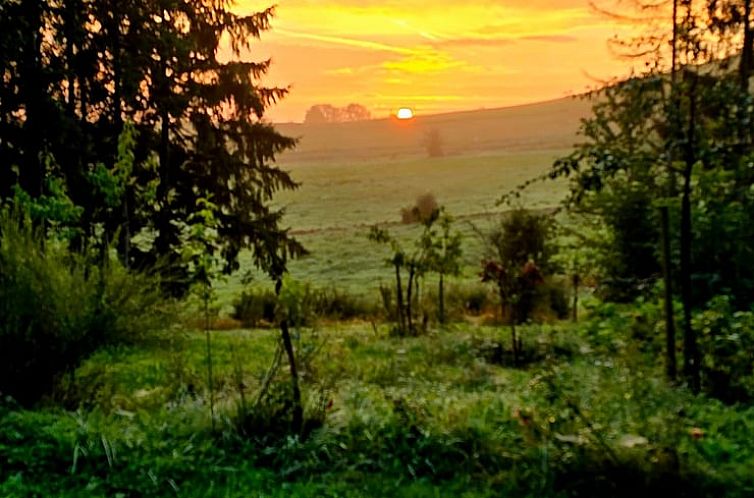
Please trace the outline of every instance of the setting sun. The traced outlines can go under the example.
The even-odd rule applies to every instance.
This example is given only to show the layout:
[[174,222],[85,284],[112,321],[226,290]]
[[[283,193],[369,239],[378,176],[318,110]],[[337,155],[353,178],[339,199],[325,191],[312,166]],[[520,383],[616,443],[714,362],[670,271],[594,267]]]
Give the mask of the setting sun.
[[[265,79],[268,83],[285,87],[290,85],[293,91],[269,111],[267,117],[274,122],[303,121],[307,110],[313,105],[330,104],[339,108],[354,102],[364,105],[377,118],[393,117],[396,109],[408,102],[415,113],[422,115],[515,105],[553,99],[582,92],[599,80],[625,72],[624,65],[613,57],[606,40],[616,33],[615,21],[591,8],[589,0],[510,0],[505,2],[436,0],[406,0],[402,2],[331,0],[316,2],[304,0],[284,0],[278,3],[272,29],[264,34],[253,55],[258,59],[271,58],[275,61]],[[240,13],[252,13],[261,3],[253,0],[237,0],[234,9]],[[613,0],[595,0],[602,5]]]
[[412,109],[403,107],[399,109],[396,115],[397,119],[405,120],[412,119],[414,116]]

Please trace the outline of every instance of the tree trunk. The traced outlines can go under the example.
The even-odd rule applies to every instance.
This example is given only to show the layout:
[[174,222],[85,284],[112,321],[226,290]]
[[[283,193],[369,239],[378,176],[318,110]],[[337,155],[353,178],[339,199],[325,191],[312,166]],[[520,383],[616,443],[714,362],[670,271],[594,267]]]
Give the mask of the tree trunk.
[[512,351],[513,355],[513,360],[514,366],[517,366],[519,362],[519,346],[517,338],[516,323],[516,317],[515,306],[512,302],[509,306],[510,312],[510,318],[509,316],[511,332],[513,349]]
[[74,65],[74,45],[73,34],[77,28],[75,24],[75,14],[72,9],[81,7],[69,1],[65,5],[64,15],[65,19],[64,21],[66,30],[65,45],[67,94],[66,103],[66,112],[69,118],[73,119],[75,114],[75,81],[76,75]]
[[[159,170],[159,183],[157,191],[158,202],[160,210],[157,215],[156,226],[158,233],[156,242],[156,246],[158,256],[165,256],[169,252],[170,246],[170,214],[169,205],[170,177],[169,152],[169,115],[166,109],[161,110],[161,128],[159,154],[160,167]],[[168,105],[163,102],[163,106]]]
[[414,330],[412,312],[413,314],[412,305],[412,294],[413,284],[415,276],[415,270],[414,265],[409,265],[409,278],[407,283],[406,310],[407,324],[408,328],[407,333],[412,334]]
[[439,273],[438,296],[439,315],[438,317],[440,324],[445,324],[444,299],[444,277],[443,273]]
[[295,354],[292,343],[287,320],[282,319],[280,325],[284,348],[286,352],[289,364],[291,376],[292,398],[293,405],[292,432],[296,434],[300,434],[303,426],[303,410],[301,400],[301,395],[299,383],[299,379],[296,362]]
[[754,32],[751,25],[752,0],[744,0],[743,33],[743,42],[742,51],[740,59],[739,70],[741,89],[745,94],[749,95],[749,81],[751,76],[752,68],[754,64]]
[[420,278],[418,274],[414,280],[415,287],[414,302],[414,308],[418,314],[421,310],[421,299],[420,294],[421,290],[420,283]]
[[664,283],[664,296],[666,343],[666,373],[668,380],[673,384],[676,380],[677,372],[675,334],[676,334],[673,307],[673,292],[672,287],[671,264],[670,232],[669,225],[669,211],[667,206],[660,207],[661,219],[662,251],[662,260]]
[[[119,8],[120,1],[112,1],[111,7],[113,11],[113,25],[111,29],[113,40],[113,100],[112,119],[114,128],[115,146],[115,152],[114,157],[117,159],[121,135],[123,131],[122,94],[122,60],[121,37],[121,16]],[[130,268],[131,233],[130,228],[130,208],[129,197],[131,190],[128,181],[124,187],[124,195],[122,201],[122,205],[120,225],[120,247],[121,259],[126,269]]]
[[22,98],[25,105],[26,119],[24,125],[24,136],[25,146],[23,152],[23,170],[20,176],[21,187],[35,199],[44,193],[44,162],[41,157],[44,148],[45,108],[45,103],[48,98],[44,87],[41,57],[43,2],[39,0],[31,0],[24,4],[24,9],[28,30],[23,39],[25,55],[20,69]]
[[684,374],[692,391],[698,393],[700,389],[699,354],[696,340],[696,336],[691,323],[692,317],[691,245],[691,213],[690,192],[691,168],[687,167],[684,177],[684,186],[682,202],[681,225],[681,280],[684,324]]
[[679,0],[673,0],[672,15],[672,29],[671,52],[671,82],[672,86],[671,90],[673,90],[675,86],[677,75],[678,42],[678,36],[679,32],[678,27],[678,6]]
[[671,79],[669,101],[670,99],[670,123],[671,133],[667,140],[667,163],[669,177],[668,194],[671,198],[677,196],[677,176],[674,167],[675,141],[676,136],[681,133],[681,126],[679,118],[680,114],[680,102],[678,98],[677,84],[678,68],[678,37],[679,33],[678,20],[678,14],[679,0],[673,0],[672,19],[671,64]]
[[579,295],[580,277],[578,274],[574,274],[572,278],[573,288],[573,293],[572,316],[572,320],[574,323],[578,322],[578,305]]
[[210,330],[209,305],[209,291],[208,284],[205,283],[204,309],[205,319],[206,352],[207,358],[208,385],[209,391],[210,411],[212,432],[216,431],[215,430],[214,395],[212,354]]
[[685,165],[683,176],[683,186],[681,210],[681,232],[680,255],[681,286],[684,321],[683,327],[684,335],[684,374],[691,390],[697,394],[700,390],[700,372],[699,355],[695,331],[692,326],[692,263],[691,259],[692,253],[691,186],[693,171],[696,160],[695,142],[696,122],[696,93],[697,75],[693,73],[689,75],[692,79],[689,98],[689,121],[686,144]]
[[395,263],[396,286],[397,318],[399,327],[401,331],[405,331],[404,307],[403,300],[403,292],[401,278],[400,265],[396,264]]
[[[752,7],[752,0],[744,0],[743,33],[743,42],[739,68],[740,83],[742,93],[748,98],[750,94],[750,81],[752,73],[754,69],[754,30],[751,23]],[[748,129],[744,129],[740,130],[741,137],[743,144],[750,144],[752,141],[752,135],[754,135],[754,123],[751,123],[751,113],[748,107],[744,106],[742,111],[749,122]],[[747,128],[742,126],[741,128]]]

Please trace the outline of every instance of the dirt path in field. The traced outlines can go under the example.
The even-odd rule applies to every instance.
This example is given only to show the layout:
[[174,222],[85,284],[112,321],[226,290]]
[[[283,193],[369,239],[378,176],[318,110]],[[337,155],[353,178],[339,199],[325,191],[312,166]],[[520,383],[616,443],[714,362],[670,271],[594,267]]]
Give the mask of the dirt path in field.
[[[362,223],[349,226],[313,228],[305,229],[292,229],[289,233],[292,235],[313,235],[325,233],[339,233],[348,232],[357,229],[367,229],[376,225],[383,227],[400,226],[405,224],[400,221],[384,221],[376,223]],[[456,216],[453,217],[457,221],[468,221],[476,219],[482,219],[500,215],[511,210],[509,209],[499,211],[474,213]],[[544,208],[533,211],[543,213],[554,213],[558,212],[560,208]]]

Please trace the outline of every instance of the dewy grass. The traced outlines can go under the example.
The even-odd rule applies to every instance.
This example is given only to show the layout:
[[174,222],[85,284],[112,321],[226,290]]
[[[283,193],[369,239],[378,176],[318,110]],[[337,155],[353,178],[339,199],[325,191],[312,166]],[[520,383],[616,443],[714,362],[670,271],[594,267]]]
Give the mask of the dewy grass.
[[[383,264],[384,254],[366,239],[369,227],[377,222],[398,224],[390,229],[402,240],[413,240],[420,229],[417,225],[400,225],[402,209],[419,195],[431,192],[457,221],[456,226],[462,233],[464,254],[461,282],[477,281],[479,260],[483,257],[481,243],[468,222],[485,224],[489,216],[507,208],[496,206],[493,201],[526,181],[547,171],[555,158],[562,154],[557,151],[530,151],[481,156],[466,156],[395,161],[315,163],[298,165],[292,170],[293,177],[303,185],[294,193],[280,195],[277,202],[286,208],[286,223],[290,224],[293,234],[312,252],[305,259],[290,262],[291,273],[300,281],[310,282],[319,287],[335,287],[353,294],[376,295],[379,281],[389,281],[390,277]],[[527,190],[521,202],[533,209],[556,207],[566,193],[566,182],[542,182]],[[249,265],[250,257],[244,254],[240,260],[243,268],[218,288],[219,299],[228,312],[232,301],[244,288],[241,281],[248,271],[256,276],[255,285],[271,289],[264,276]]]
[[[697,497],[722,488],[731,496],[745,496],[754,484],[748,470],[754,458],[751,408],[726,406],[665,386],[659,370],[646,369],[633,352],[616,353],[590,348],[579,328],[530,326],[522,329],[527,348],[542,351],[542,361],[516,370],[488,362],[480,350],[483,344],[508,341],[502,328],[459,325],[416,338],[389,338],[387,327],[344,323],[316,331],[303,329],[296,332],[302,351],[315,344],[320,350],[301,368],[307,411],[324,395],[325,424],[304,438],[261,439],[237,434],[233,421],[238,407],[236,359],[243,361],[242,380],[251,400],[263,381],[278,342],[275,331],[258,330],[217,332],[214,337],[220,435],[212,436],[206,414],[206,380],[203,374],[203,336],[197,332],[163,337],[165,344],[104,350],[87,360],[78,371],[85,410],[69,414],[53,408],[29,412],[1,406],[0,456],[9,463],[0,469],[0,496],[24,496],[55,488],[61,496],[169,495],[198,496],[374,496],[497,496],[502,492],[512,496],[554,496],[566,489],[582,495],[625,495],[600,485],[609,477],[633,492],[660,488],[663,475],[681,487],[674,475],[698,487]],[[594,474],[591,480],[579,477],[582,472]]]

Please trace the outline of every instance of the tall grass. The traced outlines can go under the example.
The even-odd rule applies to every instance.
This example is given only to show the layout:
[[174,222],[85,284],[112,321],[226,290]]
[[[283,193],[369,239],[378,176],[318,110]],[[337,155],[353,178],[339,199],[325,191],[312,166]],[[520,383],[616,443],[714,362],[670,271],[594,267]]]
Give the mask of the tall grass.
[[27,405],[52,392],[62,375],[73,370],[85,357],[103,345],[136,341],[162,325],[166,316],[158,288],[148,276],[126,272],[115,260],[106,265],[92,266],[83,256],[71,252],[62,241],[45,238],[41,231],[13,213],[0,213],[0,391]]

